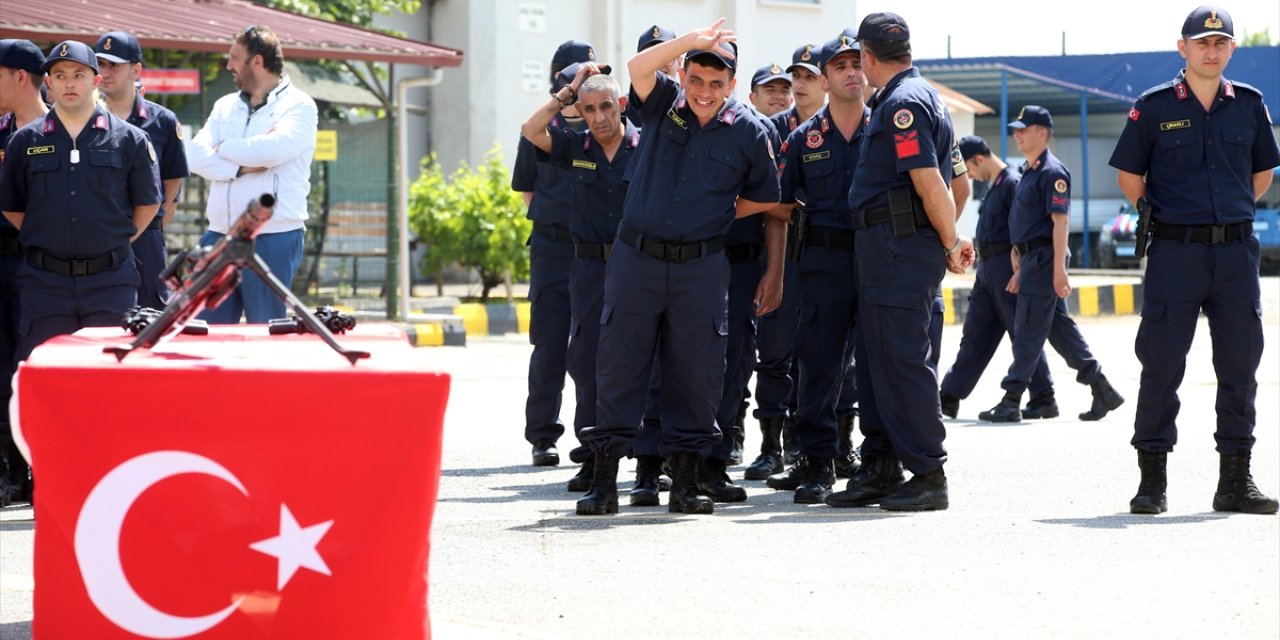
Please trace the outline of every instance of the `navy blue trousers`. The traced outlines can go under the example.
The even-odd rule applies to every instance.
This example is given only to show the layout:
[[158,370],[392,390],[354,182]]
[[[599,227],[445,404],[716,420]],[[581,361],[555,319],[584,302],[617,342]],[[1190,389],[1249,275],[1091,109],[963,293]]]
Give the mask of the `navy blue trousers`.
[[1253,433],[1256,422],[1257,371],[1263,349],[1262,310],[1259,279],[1259,243],[1254,235],[1239,242],[1212,246],[1155,238],[1149,248],[1141,321],[1135,342],[1135,352],[1142,366],[1132,445],[1140,449],[1156,452],[1172,451],[1177,441],[1176,421],[1180,408],[1177,391],[1183,379],[1189,351],[1201,310],[1208,320],[1217,385],[1215,442],[1218,453],[1228,454],[1251,450],[1255,440]]
[[[574,381],[576,402],[573,425],[575,433],[581,443],[580,429],[596,423],[596,364],[607,262],[600,260],[585,258],[575,258],[571,266],[569,283],[571,314],[570,336],[566,356],[566,370]],[[581,463],[591,456],[590,449],[580,444],[570,451],[570,460]]]
[[722,392],[716,415],[717,424],[724,436],[711,451],[710,457],[723,461],[729,460],[734,440],[729,435],[735,428],[734,422],[744,397],[744,390],[748,381],[755,358],[755,344],[756,324],[754,296],[762,274],[761,261],[754,259],[730,264],[730,276],[728,294],[728,330],[725,355],[725,370]]
[[138,291],[138,306],[162,310],[166,306],[171,293],[159,278],[167,263],[167,253],[163,231],[156,228],[147,228],[133,243],[133,251],[138,263],[140,278],[140,285]]
[[0,456],[7,456],[11,450],[12,436],[10,428],[9,409],[9,402],[12,396],[12,380],[17,364],[19,314],[20,310],[20,300],[18,290],[18,271],[23,259],[19,256],[0,256],[0,375],[3,379],[2,384],[3,394],[0,398],[4,405],[0,409],[0,418],[3,422],[0,426]]
[[858,293],[856,369],[861,427],[866,439],[862,445],[863,456],[884,457],[895,456],[914,474],[928,473],[945,463],[947,455],[943,445],[945,431],[940,410],[937,376],[929,364],[932,347],[930,337],[934,301],[947,264],[937,235],[930,228],[921,228],[911,236],[895,237],[888,222],[861,229],[855,235]]
[[681,264],[660,261],[622,242],[616,242],[608,264],[597,366],[598,425],[582,429],[582,440],[596,452],[619,457],[630,454],[648,400],[651,375],[655,354],[661,365],[661,442],[658,453],[665,457],[675,452],[689,451],[706,458],[722,435],[715,422],[723,385],[728,318],[727,299],[730,267],[721,253]]
[[[974,285],[969,294],[967,311],[962,330],[962,337],[955,362],[942,380],[941,391],[959,399],[967,398],[973,391],[1005,335],[1012,335],[1016,310],[1017,296],[1004,290],[1012,276],[1012,266],[1009,252],[979,260]],[[1031,397],[1036,398],[1053,392],[1053,383],[1045,355],[1041,349],[1029,386]]]
[[82,328],[120,326],[125,314],[136,304],[139,278],[136,262],[131,255],[128,259],[109,269],[87,276],[66,276],[36,268],[24,262],[19,266],[18,273],[20,315],[18,328],[17,360],[25,360],[37,346],[55,336],[70,334]]
[[820,458],[838,457],[836,404],[838,399],[847,400],[841,388],[848,370],[851,333],[855,319],[857,290],[855,276],[855,259],[852,251],[819,247],[807,247],[798,263],[803,299],[796,353],[799,364],[801,380],[797,415],[793,428],[802,454]]
[[1007,393],[1021,395],[1028,387],[1040,360],[1046,340],[1077,374],[1077,382],[1090,385],[1101,376],[1101,369],[1075,323],[1068,314],[1065,300],[1057,296],[1053,288],[1053,246],[1041,246],[1020,257],[1019,283],[1012,340],[1013,362],[1001,386]]
[[573,242],[556,240],[534,233],[530,240],[531,280],[529,295],[531,305],[529,339],[533,347],[528,369],[528,393],[525,411],[526,418],[525,439],[533,445],[541,441],[556,442],[565,430],[560,415],[572,316],[569,285],[571,266],[575,258]]
[[758,359],[755,369],[757,378],[755,396],[757,406],[753,415],[760,420],[778,417],[786,417],[795,411],[796,370],[794,364],[794,357],[802,300],[799,263],[786,262],[783,280],[783,297],[779,307],[772,312],[759,318],[757,339]]

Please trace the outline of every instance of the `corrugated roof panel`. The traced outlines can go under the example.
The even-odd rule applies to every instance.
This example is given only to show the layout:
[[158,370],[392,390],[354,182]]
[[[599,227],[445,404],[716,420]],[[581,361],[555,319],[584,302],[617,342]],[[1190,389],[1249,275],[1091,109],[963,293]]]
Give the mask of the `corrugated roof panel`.
[[461,51],[389,35],[355,26],[330,22],[264,7],[242,0],[5,0],[0,19],[0,36],[22,38],[39,41],[81,40],[93,44],[101,34],[116,28],[133,32],[144,48],[195,51],[226,52],[235,32],[253,24],[268,25],[281,39],[287,58],[355,60],[449,67],[459,66],[464,58]]

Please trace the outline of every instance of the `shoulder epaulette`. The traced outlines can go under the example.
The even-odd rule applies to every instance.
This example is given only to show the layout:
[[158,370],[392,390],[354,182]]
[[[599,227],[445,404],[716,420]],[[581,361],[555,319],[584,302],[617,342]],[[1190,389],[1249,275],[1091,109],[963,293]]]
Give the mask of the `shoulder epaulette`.
[[1172,90],[1177,83],[1171,80],[1165,83],[1149,88],[1140,95],[1140,99],[1144,100],[1155,94],[1168,90]]
[[1234,80],[1228,80],[1235,89],[1242,89],[1254,93],[1260,97],[1263,95],[1261,90],[1251,85]]

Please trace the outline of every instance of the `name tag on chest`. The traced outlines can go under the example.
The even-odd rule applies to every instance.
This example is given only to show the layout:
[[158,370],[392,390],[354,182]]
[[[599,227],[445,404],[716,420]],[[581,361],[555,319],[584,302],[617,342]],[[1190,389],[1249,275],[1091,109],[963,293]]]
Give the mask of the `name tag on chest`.
[[597,164],[593,162],[577,159],[572,160],[572,166],[575,168],[580,168],[595,171],[597,168]]
[[1163,122],[1159,125],[1161,131],[1168,131],[1189,128],[1193,125],[1189,119]]

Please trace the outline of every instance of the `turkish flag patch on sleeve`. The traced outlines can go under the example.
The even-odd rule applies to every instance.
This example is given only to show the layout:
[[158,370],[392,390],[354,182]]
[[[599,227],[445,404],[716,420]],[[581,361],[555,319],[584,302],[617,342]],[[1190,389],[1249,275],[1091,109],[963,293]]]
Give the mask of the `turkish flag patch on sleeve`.
[[918,131],[911,131],[903,133],[895,133],[895,149],[897,159],[903,159],[919,155],[920,149]]

